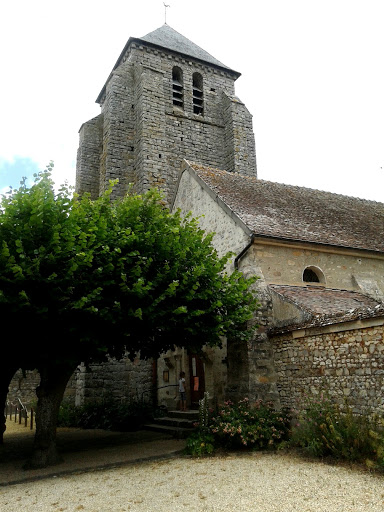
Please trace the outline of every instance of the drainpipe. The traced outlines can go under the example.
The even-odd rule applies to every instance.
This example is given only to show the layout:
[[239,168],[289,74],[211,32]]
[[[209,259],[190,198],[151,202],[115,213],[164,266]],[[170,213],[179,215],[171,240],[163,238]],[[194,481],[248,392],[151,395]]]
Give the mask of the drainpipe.
[[253,233],[250,237],[250,241],[247,245],[247,246],[243,248],[241,252],[237,255],[234,261],[234,266],[235,270],[238,270],[239,268],[239,263],[241,259],[247,252],[253,244],[255,237],[255,236]]

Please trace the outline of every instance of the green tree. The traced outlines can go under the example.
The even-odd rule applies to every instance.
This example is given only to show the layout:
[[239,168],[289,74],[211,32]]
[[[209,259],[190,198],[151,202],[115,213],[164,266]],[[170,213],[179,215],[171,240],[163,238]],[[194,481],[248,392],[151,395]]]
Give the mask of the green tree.
[[226,274],[224,270],[228,257],[219,258],[211,243],[212,236],[204,234],[194,218],[182,219],[178,213],[172,215],[162,204],[160,195],[153,190],[142,196],[128,195],[122,200],[111,201],[112,186],[96,201],[86,196],[73,198],[65,185],[56,193],[48,170],[38,175],[33,186],[29,189],[25,183],[2,201],[0,215],[0,312],[5,320],[2,367],[2,398],[15,368],[38,369],[41,379],[37,392],[38,405],[34,451],[30,464],[35,467],[56,463],[59,459],[56,447],[56,425],[58,409],[69,378],[80,362],[102,361],[107,355],[119,357],[126,353],[132,358],[139,353],[142,358],[156,357],[162,352],[180,345],[195,351],[203,345],[218,345],[222,336],[250,336],[244,325],[251,318],[256,305],[255,296],[248,290],[252,281],[244,279],[239,273]]

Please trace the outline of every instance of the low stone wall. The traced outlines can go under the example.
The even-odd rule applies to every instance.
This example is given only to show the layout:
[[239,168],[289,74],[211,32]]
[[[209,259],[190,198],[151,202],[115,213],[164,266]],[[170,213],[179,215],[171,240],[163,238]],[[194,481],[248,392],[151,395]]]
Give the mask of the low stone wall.
[[137,358],[132,362],[128,359],[117,360],[113,359],[105,363],[95,365],[91,365],[87,369],[83,364],[79,367],[72,380],[67,387],[65,395],[66,400],[74,399],[76,405],[82,405],[89,403],[101,402],[102,400],[125,401],[151,401],[153,397],[153,361],[144,361]]
[[340,325],[337,330],[329,327],[306,333],[302,336],[303,332],[298,331],[272,338],[274,347],[275,367],[277,375],[277,384],[280,396],[281,406],[289,408],[296,407],[305,396],[327,392],[341,404],[346,400],[355,413],[362,414],[373,411],[384,414],[384,327],[380,325],[354,329],[344,328]]
[[25,404],[30,406],[32,404],[37,402],[37,399],[35,391],[40,382],[40,376],[37,370],[28,371],[23,374],[22,370],[18,370],[15,374],[9,386],[8,400],[13,401],[19,398]]
[[[83,405],[87,403],[101,402],[103,400],[128,401],[152,401],[153,395],[154,370],[152,361],[143,361],[137,358],[132,362],[128,359],[123,359],[118,361],[113,359],[103,364],[91,365],[88,369],[83,365],[79,366],[71,378],[65,391],[64,400],[77,405]],[[11,382],[7,399],[12,401],[19,397],[27,405],[38,402],[35,391],[40,382],[40,377],[37,370],[26,372],[25,377],[20,369],[18,370]]]

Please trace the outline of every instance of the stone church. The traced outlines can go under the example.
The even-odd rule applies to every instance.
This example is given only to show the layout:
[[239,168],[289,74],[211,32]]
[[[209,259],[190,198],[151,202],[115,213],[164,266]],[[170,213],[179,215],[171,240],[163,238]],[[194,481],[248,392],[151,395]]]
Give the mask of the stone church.
[[341,402],[346,396],[356,412],[384,409],[384,204],[257,179],[255,147],[251,113],[235,94],[235,82],[239,75],[166,24],[143,37],[129,39],[112,70],[96,101],[101,105],[101,114],[82,125],[78,152],[76,186],[78,193],[88,192],[96,199],[112,178],[119,180],[114,192],[116,196],[125,195],[131,183],[135,191],[142,192],[154,187],[163,190],[169,207],[199,217],[204,230],[215,232],[214,243],[220,255],[230,251],[235,254],[228,270],[238,268],[248,276],[258,275],[257,288],[260,305],[255,320],[259,327],[253,340],[245,344],[232,340],[225,343],[222,349],[206,349],[203,354],[189,354],[181,348],[151,363],[119,361],[93,368],[90,374],[80,367],[68,390],[79,404],[108,392],[117,397],[147,398],[154,392],[159,404],[174,408],[178,373],[183,369],[187,375],[189,401],[195,405],[207,390],[212,400],[220,402],[225,398],[272,399],[277,406],[292,407],[306,393],[328,392]]

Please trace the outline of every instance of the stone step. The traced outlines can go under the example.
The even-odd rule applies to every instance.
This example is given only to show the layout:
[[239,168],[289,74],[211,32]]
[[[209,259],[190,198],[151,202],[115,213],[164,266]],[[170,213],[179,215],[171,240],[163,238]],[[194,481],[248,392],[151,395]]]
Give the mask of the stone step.
[[161,425],[172,426],[176,427],[189,428],[189,429],[194,428],[194,424],[196,420],[193,418],[184,418],[176,417],[164,416],[166,417],[154,418],[154,423]]
[[194,423],[198,420],[199,415],[198,411],[180,411],[176,410],[174,411],[168,411],[167,416],[156,418],[155,417],[152,423],[144,425],[144,429],[165,433],[177,438],[185,438],[189,436],[194,427]]
[[177,418],[188,419],[192,421],[197,421],[199,417],[199,412],[196,410],[182,411],[176,410],[172,410],[174,411],[168,411],[167,414],[168,417]]

